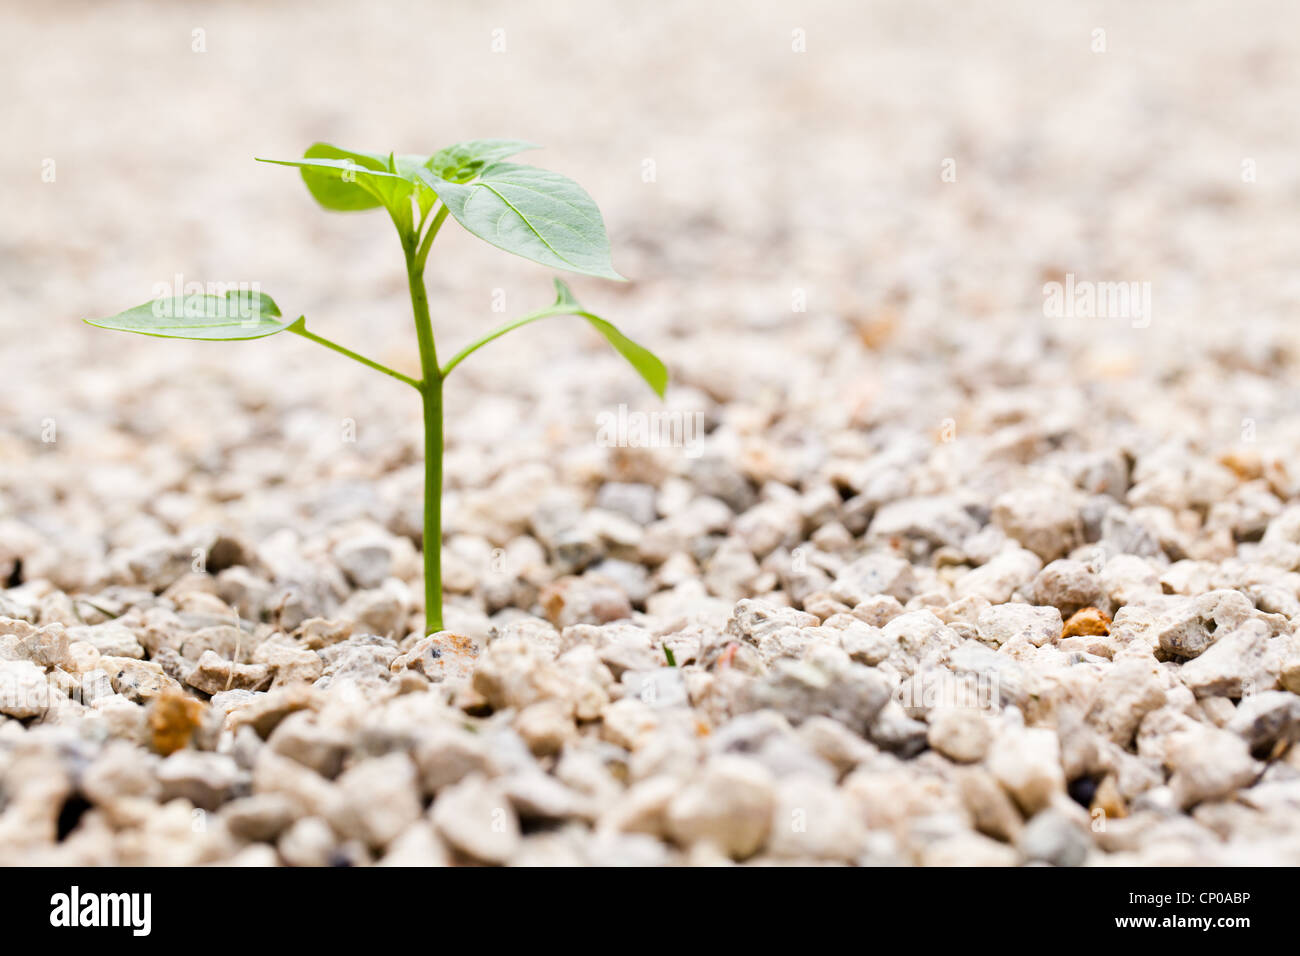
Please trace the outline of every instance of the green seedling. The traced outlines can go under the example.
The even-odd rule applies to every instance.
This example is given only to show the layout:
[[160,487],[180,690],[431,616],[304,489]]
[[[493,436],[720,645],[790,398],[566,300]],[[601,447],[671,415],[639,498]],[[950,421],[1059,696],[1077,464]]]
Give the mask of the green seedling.
[[185,294],[182,289],[103,320],[85,320],[93,326],[163,337],[211,341],[258,339],[288,330],[413,387],[422,398],[425,448],[423,545],[427,634],[443,629],[440,550],[443,441],[443,385],[449,374],[472,353],[505,333],[551,316],[570,315],[586,319],[662,398],[667,384],[667,370],[659,359],[602,318],[584,309],[563,281],[555,279],[555,300],[549,305],[498,327],[439,364],[424,281],[425,266],[434,239],[449,215],[471,233],[501,249],[550,267],[621,281],[611,262],[609,244],[601,214],[591,197],[573,181],[544,169],[504,161],[534,145],[522,141],[490,139],[460,143],[428,156],[367,153],[316,143],[298,161],[260,160],[298,168],[309,192],[322,207],[336,212],[386,209],[397,230],[403,251],[421,367],[418,380],[308,331],[304,317],[285,319],[273,299],[253,287]]

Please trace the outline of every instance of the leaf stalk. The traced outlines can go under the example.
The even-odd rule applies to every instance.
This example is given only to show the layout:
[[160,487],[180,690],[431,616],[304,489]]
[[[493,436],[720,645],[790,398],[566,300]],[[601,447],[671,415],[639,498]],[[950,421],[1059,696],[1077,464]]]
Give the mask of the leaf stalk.
[[307,330],[304,317],[300,317],[296,322],[289,326],[288,330],[304,338],[324,346],[361,364],[381,372],[406,384],[418,390],[422,390],[422,382],[377,362],[367,358],[341,345]]

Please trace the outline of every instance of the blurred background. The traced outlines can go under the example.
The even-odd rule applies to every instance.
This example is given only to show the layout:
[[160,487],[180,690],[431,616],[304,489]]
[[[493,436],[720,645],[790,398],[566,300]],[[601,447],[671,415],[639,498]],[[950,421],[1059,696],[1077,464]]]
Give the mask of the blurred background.
[[[1291,3],[658,2],[652,5],[494,2],[1,3],[0,330],[5,345],[0,427],[0,542],[69,586],[90,586],[107,551],[205,522],[232,524],[252,537],[359,517],[418,529],[419,404],[406,388],[295,338],[218,345],[147,339],[91,329],[79,321],[139,304],[178,273],[197,281],[254,282],[316,331],[406,371],[418,368],[398,244],[383,213],[329,214],[315,206],[293,170],[254,163],[253,156],[292,158],[317,139],[364,150],[428,153],[456,141],[498,135],[545,145],[525,159],[581,182],[603,208],[622,285],[575,277],[579,298],[664,357],[675,375],[669,407],[706,413],[716,442],[746,448],[750,480],[800,479],[806,458],[864,460],[900,434],[929,436],[950,419],[961,434],[992,435],[1009,421],[1038,420],[1047,442],[1180,441],[1217,448],[1241,441],[1244,416],[1275,449],[1294,449],[1300,183],[1295,116],[1300,97],[1300,19]],[[652,410],[655,400],[582,323],[558,321],[504,338],[463,366],[449,386],[449,531],[471,528],[473,491],[524,465],[544,465],[543,480],[580,487],[607,466],[593,439],[595,414],[623,403]],[[442,352],[550,299],[548,270],[502,254],[452,226],[439,237],[427,276]],[[1151,284],[1151,322],[1045,316],[1043,285],[1065,277]],[[983,481],[954,462],[948,481]],[[339,439],[344,421],[356,423],[356,442]]]

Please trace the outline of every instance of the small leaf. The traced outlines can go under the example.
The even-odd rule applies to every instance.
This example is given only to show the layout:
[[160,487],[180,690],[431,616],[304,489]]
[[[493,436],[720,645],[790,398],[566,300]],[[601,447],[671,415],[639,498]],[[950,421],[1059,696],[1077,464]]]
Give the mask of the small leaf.
[[553,307],[556,313],[569,313],[583,317],[628,361],[660,398],[664,397],[669,376],[666,367],[660,359],[647,349],[623,335],[613,324],[583,309],[567,285],[557,277],[554,281],[557,299]]
[[553,305],[554,308],[571,308],[575,310],[581,310],[581,305],[567,284],[562,280],[558,278],[553,278],[553,282],[556,295],[556,301]]
[[437,193],[450,212],[469,232],[506,251],[548,266],[605,278],[623,279],[612,267],[608,240],[601,215],[593,199],[573,181],[553,172],[519,164],[499,163],[485,168],[478,179],[465,185],[447,181],[426,170],[420,171],[425,182]]
[[661,643],[661,647],[665,655],[668,667],[676,667],[677,665],[674,653],[670,647],[665,643]]
[[540,148],[535,144],[520,140],[498,139],[479,139],[456,144],[440,150],[427,160],[424,164],[436,177],[457,184],[467,183],[476,177],[485,167],[523,151]]
[[667,368],[653,353],[624,336],[613,324],[585,310],[564,282],[554,278],[556,299],[551,305],[499,327],[460,350],[442,367],[442,375],[447,375],[468,356],[489,343],[514,330],[541,320],[560,315],[576,315],[585,319],[625,358],[660,397],[664,396],[668,380]]
[[258,158],[258,161],[300,168],[305,185],[320,205],[333,211],[359,211],[383,206],[391,210],[408,197],[414,187],[414,181],[407,176],[389,171],[387,158],[381,155],[347,150],[324,143],[316,143],[306,151],[302,160],[286,161]]
[[109,318],[83,321],[92,326],[160,337],[220,341],[248,340],[269,336],[289,328],[294,322],[282,321],[280,311],[270,296],[245,290],[231,290],[224,296],[201,294],[159,298],[127,310]]

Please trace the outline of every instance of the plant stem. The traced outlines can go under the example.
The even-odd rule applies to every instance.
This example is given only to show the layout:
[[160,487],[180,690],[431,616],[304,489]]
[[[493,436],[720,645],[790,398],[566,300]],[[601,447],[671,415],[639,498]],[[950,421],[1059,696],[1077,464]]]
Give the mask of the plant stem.
[[440,378],[425,384],[423,395],[423,411],[425,434],[425,490],[423,531],[426,611],[426,635],[442,630],[441,543],[441,506],[443,435],[442,383]]
[[538,320],[557,315],[583,315],[566,306],[553,305],[539,310],[501,326],[468,345],[450,359],[440,372],[444,378],[459,364],[472,353],[483,346],[515,329]]
[[448,215],[449,210],[445,204],[440,206],[415,255],[415,262],[422,276],[423,271],[431,245]]
[[300,336],[317,343],[348,357],[364,365],[384,373],[421,391],[421,383],[414,379],[388,367],[367,358],[340,345],[313,333],[308,331],[301,318],[287,329]]
[[[419,386],[422,397],[425,446],[425,472],[423,534],[423,549],[426,613],[426,635],[442,630],[441,536],[441,506],[443,439],[442,374],[439,368],[423,276],[424,257],[428,251],[427,238],[419,254],[412,239],[403,241],[412,304],[420,355],[423,379]],[[441,224],[436,218],[430,230]]]

